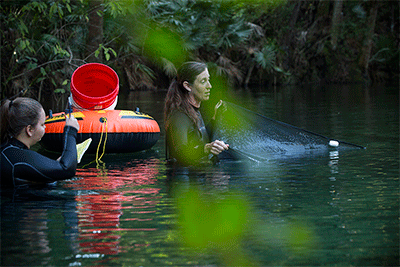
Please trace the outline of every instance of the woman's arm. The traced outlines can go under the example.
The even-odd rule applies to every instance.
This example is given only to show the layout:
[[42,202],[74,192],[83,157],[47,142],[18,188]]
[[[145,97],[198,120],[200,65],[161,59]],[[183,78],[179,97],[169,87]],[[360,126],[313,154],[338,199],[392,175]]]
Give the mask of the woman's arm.
[[170,158],[175,158],[177,161],[186,165],[192,165],[198,163],[203,157],[207,155],[204,150],[204,143],[199,133],[197,128],[186,114],[179,112],[175,112],[171,117],[169,121],[169,126],[167,132],[168,146]]
[[76,141],[77,129],[67,125],[64,129],[64,151],[59,161],[51,159],[34,151],[26,149],[23,150],[19,149],[12,152],[14,153],[13,159],[19,159],[12,162],[14,166],[14,178],[18,178],[35,182],[45,182],[47,183],[71,178],[75,175],[77,163]]

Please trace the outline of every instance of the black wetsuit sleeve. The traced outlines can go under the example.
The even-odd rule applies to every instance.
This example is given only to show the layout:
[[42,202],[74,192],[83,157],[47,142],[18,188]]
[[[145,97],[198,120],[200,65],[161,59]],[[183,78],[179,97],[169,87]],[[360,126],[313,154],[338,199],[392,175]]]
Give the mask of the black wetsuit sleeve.
[[213,137],[214,135],[214,130],[216,126],[216,120],[212,119],[205,125],[205,126],[210,137]]
[[194,165],[198,163],[207,155],[204,152],[204,143],[197,129],[194,124],[187,115],[180,112],[176,112],[170,117],[169,125],[167,133],[168,137],[168,147],[170,155],[170,158],[174,158],[180,163],[187,165]]
[[[11,179],[17,178],[35,182],[45,182],[47,183],[71,178],[75,175],[77,164],[77,159],[76,142],[77,130],[67,125],[64,129],[64,149],[59,161],[51,159],[36,152],[28,149],[14,148],[9,148],[3,151],[12,167]],[[2,177],[3,180],[6,177]]]
[[77,165],[77,152],[76,145],[77,129],[73,127],[66,126],[64,129],[64,140],[63,138],[64,145],[63,152],[59,161],[64,170],[68,171],[71,175],[72,178],[75,174]]

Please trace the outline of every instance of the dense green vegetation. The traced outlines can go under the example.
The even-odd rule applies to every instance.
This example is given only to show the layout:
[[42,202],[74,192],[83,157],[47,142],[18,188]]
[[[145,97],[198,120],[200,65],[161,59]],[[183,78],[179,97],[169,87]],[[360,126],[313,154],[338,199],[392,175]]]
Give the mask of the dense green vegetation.
[[174,67],[189,59],[208,61],[214,73],[226,76],[233,85],[242,87],[253,84],[277,84],[311,82],[348,82],[361,81],[384,82],[399,81],[399,5],[397,1],[344,1],[230,0],[211,0],[205,1],[183,0],[136,1],[88,0],[19,0],[1,2],[1,91],[2,98],[13,96],[26,89],[30,96],[42,101],[45,96],[61,99],[68,94],[70,77],[77,67],[88,62],[102,62],[114,68],[120,77],[123,89],[137,90],[166,88],[174,72]]

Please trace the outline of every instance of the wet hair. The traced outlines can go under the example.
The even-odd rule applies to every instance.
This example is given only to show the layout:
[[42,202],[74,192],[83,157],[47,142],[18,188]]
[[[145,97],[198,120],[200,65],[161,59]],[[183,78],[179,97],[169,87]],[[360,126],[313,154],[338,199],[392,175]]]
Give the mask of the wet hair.
[[38,123],[41,110],[42,110],[42,105],[37,101],[33,99],[24,97],[19,97],[13,100],[5,100],[2,104],[0,110],[0,130],[1,143],[7,142],[10,139],[19,135],[24,128],[29,125],[34,126]]
[[199,75],[207,69],[207,65],[202,62],[189,61],[183,64],[177,71],[177,75],[170,85],[166,96],[164,113],[165,125],[166,130],[169,125],[169,118],[173,111],[177,110],[186,114],[196,125],[200,122],[196,111],[189,101],[189,92],[184,88],[183,84],[186,80],[191,86]]

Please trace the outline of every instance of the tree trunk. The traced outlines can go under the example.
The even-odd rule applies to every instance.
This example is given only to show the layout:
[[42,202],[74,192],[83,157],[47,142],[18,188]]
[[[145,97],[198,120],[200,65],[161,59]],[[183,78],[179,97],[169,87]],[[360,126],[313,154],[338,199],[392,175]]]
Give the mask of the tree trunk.
[[368,27],[363,46],[362,45],[361,55],[359,61],[359,66],[363,72],[364,76],[368,78],[368,74],[369,60],[370,60],[373,43],[373,38],[375,27],[377,15],[378,7],[379,3],[376,1],[372,1],[370,6],[369,15],[367,21],[367,27]]
[[293,51],[292,47],[293,41],[294,31],[294,27],[296,24],[300,11],[300,9],[302,1],[298,1],[294,6],[292,15],[290,18],[288,30],[285,37],[283,39],[283,44],[282,46],[287,55],[284,61],[283,60],[283,65],[284,69],[288,69],[290,64],[291,61],[292,63],[292,57]]
[[92,0],[88,2],[90,7],[90,12],[88,16],[89,17],[87,47],[87,52],[86,61],[91,62],[102,62],[102,55],[103,51],[102,50],[96,59],[95,52],[103,42],[103,0]]
[[342,16],[343,0],[335,0],[331,27],[331,41],[332,49],[335,50],[336,50],[339,32],[339,27],[341,20]]

